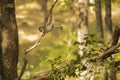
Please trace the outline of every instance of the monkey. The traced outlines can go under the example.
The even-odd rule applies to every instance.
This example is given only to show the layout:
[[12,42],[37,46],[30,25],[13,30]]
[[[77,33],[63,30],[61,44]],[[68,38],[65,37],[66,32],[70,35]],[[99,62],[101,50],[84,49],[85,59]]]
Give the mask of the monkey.
[[[43,22],[44,24],[44,25],[39,27],[39,31],[44,33],[41,35],[43,36],[47,33],[51,31],[54,27],[53,12],[52,11],[50,12],[49,13],[45,18]],[[48,21],[49,21],[49,22],[48,23]]]
[[46,26],[40,26],[39,29],[40,32],[43,32],[42,36],[43,36],[47,33],[51,31],[54,27],[54,23],[49,23],[51,24],[47,24]]
[[53,13],[53,9],[57,1],[58,0],[55,0],[48,13],[45,17],[43,22],[43,26],[41,26],[39,27],[39,31],[42,32],[42,36],[43,36],[47,33],[51,31],[54,27],[55,26],[54,23]]

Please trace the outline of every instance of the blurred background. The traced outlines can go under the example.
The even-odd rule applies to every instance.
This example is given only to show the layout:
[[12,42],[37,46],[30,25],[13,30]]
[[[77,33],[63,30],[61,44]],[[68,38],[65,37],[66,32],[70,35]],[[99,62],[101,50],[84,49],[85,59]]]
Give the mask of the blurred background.
[[[24,76],[23,74],[23,79],[27,79],[35,75],[36,74],[43,72],[48,71],[51,69],[51,61],[60,56],[64,59],[68,56],[72,56],[73,54],[72,55],[73,49],[74,51],[76,47],[73,47],[73,43],[76,39],[77,41],[77,31],[78,27],[77,22],[78,18],[78,10],[72,6],[74,6],[72,0],[58,0],[58,3],[55,5],[53,13],[55,25],[56,27],[60,27],[64,28],[62,30],[59,28],[55,28],[50,32],[42,38],[41,44],[40,46],[36,48],[27,55],[28,62],[28,66],[27,67]],[[20,73],[20,70],[23,64],[23,59],[25,50],[27,49],[35,43],[39,37],[39,36],[41,33],[38,29],[42,24],[45,17],[53,2],[53,0],[15,0],[16,8],[16,15],[19,33],[19,36],[20,52],[18,68],[19,68],[18,73]],[[96,30],[96,21],[94,4],[93,0],[90,0],[91,4],[90,6],[89,4],[88,15],[88,22],[90,34],[91,33],[96,35],[97,31]],[[120,19],[119,21],[120,15],[120,0],[112,0],[112,15],[113,27],[120,23]],[[103,29],[105,25],[105,18],[104,20],[105,14],[105,9],[104,0],[102,0],[102,9],[103,25]],[[117,58],[120,59],[119,55]]]

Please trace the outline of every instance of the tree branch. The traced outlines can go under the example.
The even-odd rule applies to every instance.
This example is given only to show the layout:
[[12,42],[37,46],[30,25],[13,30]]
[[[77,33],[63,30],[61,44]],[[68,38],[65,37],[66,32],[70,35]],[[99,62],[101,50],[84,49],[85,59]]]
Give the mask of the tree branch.
[[115,51],[117,47],[118,48],[120,45],[120,44],[116,44],[118,45],[113,46],[107,50],[101,55],[98,57],[101,59],[105,59],[109,57],[113,54],[117,53],[119,53]]
[[[38,38],[38,42],[37,40],[36,43],[32,46],[26,50],[24,54],[25,54],[25,56],[23,60],[24,60],[24,63],[22,67],[21,72],[18,78],[18,80],[22,80],[21,79],[25,71],[28,61],[26,57],[27,54],[31,51],[37,47],[41,44],[41,40],[43,36],[42,37],[43,33],[42,31],[42,35],[41,33],[39,40]],[[52,5],[47,16],[45,17],[43,22],[44,26],[46,26],[49,18],[50,18],[50,14],[51,14],[54,7],[58,0],[55,0],[55,1]]]
[[119,38],[120,34],[120,25],[117,25],[114,31],[114,33],[111,41],[109,46],[111,47],[107,48],[103,54],[98,57],[101,59],[105,59],[109,57],[113,54],[115,54],[116,47],[117,49],[120,45],[120,43],[118,43]]
[[50,9],[47,16],[45,18],[43,22],[43,23],[45,27],[47,23],[49,18],[52,13],[54,7],[58,0],[55,0]]

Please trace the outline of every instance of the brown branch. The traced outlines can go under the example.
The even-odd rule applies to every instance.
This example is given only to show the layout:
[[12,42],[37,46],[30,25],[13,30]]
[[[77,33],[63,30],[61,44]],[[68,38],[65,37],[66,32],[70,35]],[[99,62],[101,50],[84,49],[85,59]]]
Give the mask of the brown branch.
[[110,46],[113,46],[117,44],[119,39],[120,33],[120,25],[117,25],[114,31],[114,32]]
[[[40,43],[43,36],[42,37],[43,33],[39,36],[41,37],[37,40],[39,41],[36,41],[36,43],[25,51],[24,63],[21,70],[20,74],[18,78],[18,80],[22,80],[21,79],[25,71],[28,61],[26,57],[27,53],[28,53],[40,45],[42,43]],[[44,26],[46,26],[51,13],[52,13],[52,11],[54,7],[58,0],[56,0],[51,7],[47,16],[45,17],[43,22]]]
[[105,59],[109,57],[113,54],[117,53],[119,53],[115,51],[117,47],[118,48],[120,45],[120,44],[116,44],[118,45],[113,46],[107,50],[101,55],[98,57],[101,59]]
[[26,58],[26,53],[24,59],[24,64],[21,70],[21,72],[18,78],[18,80],[21,80],[22,77],[26,68],[28,61]]
[[41,33],[39,40],[38,38],[38,42],[37,40],[36,43],[25,51],[25,56],[23,60],[24,60],[24,62],[23,66],[21,70],[20,77],[19,75],[18,80],[20,80],[22,76],[23,75],[27,65],[28,61],[26,57],[27,53],[28,53],[37,47],[41,44],[40,42],[42,38],[42,34]]
[[98,57],[101,59],[105,59],[109,57],[113,54],[115,54],[116,47],[117,49],[120,45],[119,43],[118,45],[118,42],[120,34],[120,25],[117,25],[114,31],[114,33],[111,41],[109,46],[111,47],[107,48],[103,54]]
[[39,38],[37,42],[36,40],[36,43],[25,51],[25,54],[29,53],[31,51],[35,48],[39,46],[41,43],[40,42],[42,38],[42,34],[44,33],[42,33]]

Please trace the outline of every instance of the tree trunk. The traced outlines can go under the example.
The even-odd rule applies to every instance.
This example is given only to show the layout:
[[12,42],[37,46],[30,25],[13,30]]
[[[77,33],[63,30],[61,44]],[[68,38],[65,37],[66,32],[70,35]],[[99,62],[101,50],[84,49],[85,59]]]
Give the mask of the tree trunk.
[[88,12],[87,7],[88,9],[88,0],[83,0],[83,2],[78,3],[80,4],[79,9],[79,18],[78,31],[78,40],[80,43],[83,39],[86,33],[87,35],[88,33]]
[[103,38],[104,35],[103,34],[103,29],[102,20],[101,7],[101,0],[95,0],[95,10],[96,14],[97,28],[97,36],[98,40],[103,40],[104,36]]
[[[102,22],[102,18],[101,5],[101,0],[95,0],[95,10],[96,14],[97,26],[97,36],[98,40],[103,40],[104,39],[103,26]],[[102,80],[108,80],[108,73],[106,67],[104,65],[102,72]],[[98,44],[99,48],[100,47],[104,46],[100,44],[101,45]]]
[[111,12],[111,0],[105,0],[105,6],[106,14],[105,18],[106,26],[107,40],[110,41],[112,38],[112,32],[113,34],[112,29],[112,25]]
[[[106,14],[105,18],[106,26],[107,40],[107,41],[111,41],[112,39],[112,33],[113,35],[112,29],[112,25],[111,12],[111,0],[105,0],[105,6]],[[110,62],[111,60],[110,69],[110,79],[113,80],[117,80],[116,74],[115,63],[115,59],[114,61],[115,56],[113,55],[112,54],[111,58]]]
[[[78,42],[82,42],[85,36],[85,34],[88,34],[90,32],[88,31],[88,10],[87,9],[88,9],[88,3],[89,1],[88,0],[78,0],[78,4],[79,6],[78,7],[79,7],[79,17],[78,18],[80,19],[78,21],[79,21],[79,24],[78,24]],[[81,46],[81,45],[79,45],[79,51],[78,54],[80,54],[80,56],[84,56],[84,54],[83,54],[83,48],[84,46],[83,45]],[[82,79],[82,80],[84,79],[84,80],[86,80],[86,76],[80,76],[80,78],[77,78],[81,80]],[[81,72],[81,75],[82,73],[85,74],[85,75],[89,73],[87,72],[88,70],[85,70],[85,71]],[[84,65],[84,64],[83,65]],[[83,78],[83,79],[82,78]]]
[[47,16],[47,11],[48,13],[47,6],[47,1],[49,0],[40,0],[41,5],[43,13],[44,13],[44,16]]
[[2,26],[0,21],[0,80],[3,79],[4,74],[3,71],[4,73],[3,68],[3,61],[2,48]]
[[17,69],[18,58],[19,54],[18,35],[17,24],[16,24],[15,9],[14,0],[1,0],[1,3],[5,5],[10,5],[13,7],[7,7],[1,10],[1,17],[2,23],[4,23],[3,31],[4,37],[4,53],[3,57],[4,67],[4,76],[3,80],[16,80],[18,78]]

